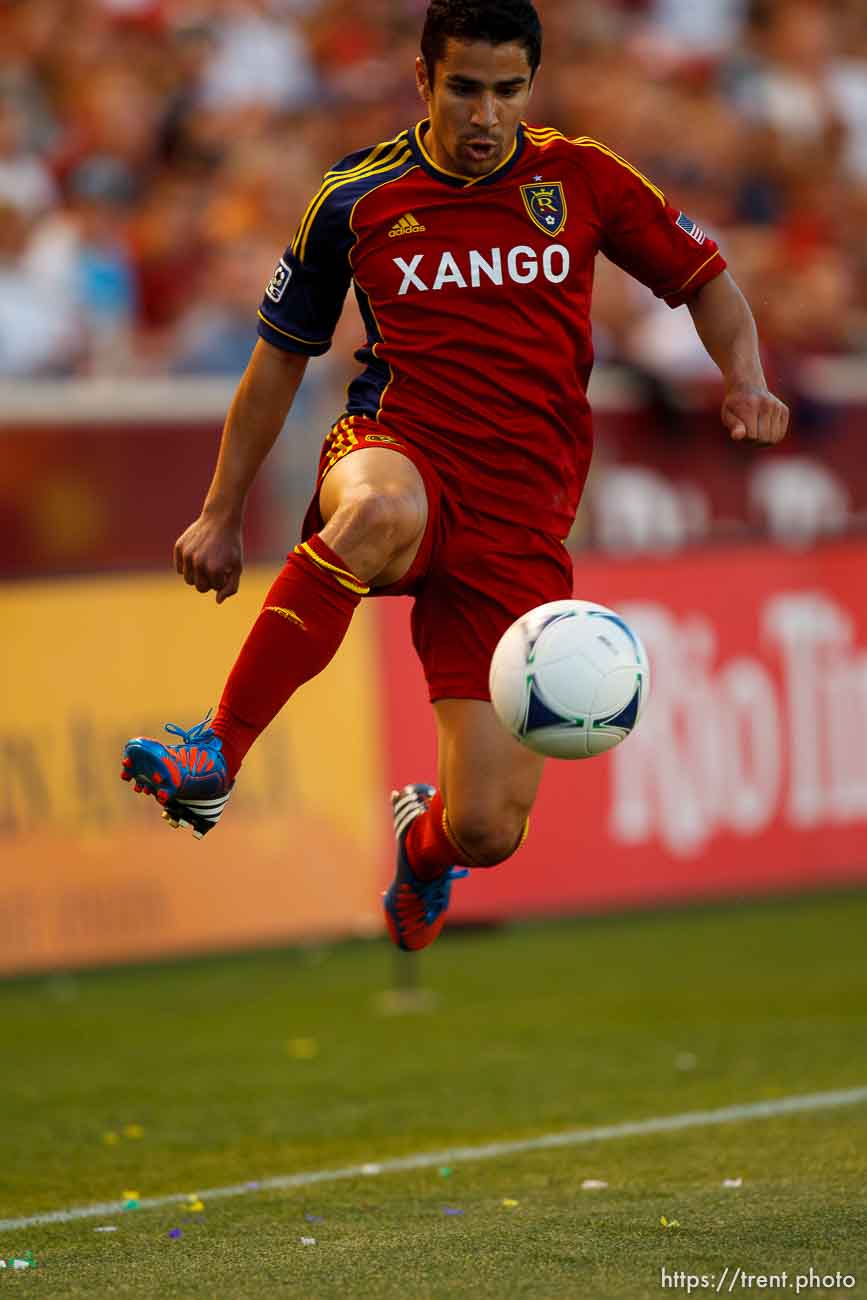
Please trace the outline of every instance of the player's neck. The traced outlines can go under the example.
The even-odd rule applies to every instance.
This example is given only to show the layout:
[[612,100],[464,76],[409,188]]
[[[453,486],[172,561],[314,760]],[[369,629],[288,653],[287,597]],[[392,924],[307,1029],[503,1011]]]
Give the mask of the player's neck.
[[[451,157],[441,144],[432,127],[431,120],[427,120],[422,126],[419,137],[423,146],[429,157],[438,168],[453,174],[463,175],[457,160]],[[471,179],[468,175],[467,179]]]
[[515,150],[517,142],[517,134],[509,148],[494,166],[483,172],[467,171],[456,158],[452,157],[442,144],[434,131],[430,120],[426,119],[420,126],[417,138],[424,152],[436,168],[450,175],[463,178],[470,182],[479,180],[499,170],[511,157]]

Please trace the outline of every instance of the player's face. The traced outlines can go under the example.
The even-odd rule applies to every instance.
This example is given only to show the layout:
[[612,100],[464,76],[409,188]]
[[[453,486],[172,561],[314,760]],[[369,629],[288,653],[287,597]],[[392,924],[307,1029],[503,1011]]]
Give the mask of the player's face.
[[416,69],[419,92],[428,106],[430,127],[424,144],[436,164],[446,170],[472,177],[484,176],[495,169],[511,151],[519,122],[524,114],[531,90],[532,75],[524,46],[515,42],[492,44],[485,41],[462,42],[449,37],[443,58],[437,62],[431,87],[423,59],[417,58]]

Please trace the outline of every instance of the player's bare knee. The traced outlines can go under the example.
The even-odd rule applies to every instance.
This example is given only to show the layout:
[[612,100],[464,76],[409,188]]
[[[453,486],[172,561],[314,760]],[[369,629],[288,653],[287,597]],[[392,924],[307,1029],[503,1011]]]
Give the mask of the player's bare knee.
[[471,865],[482,867],[494,866],[504,861],[513,854],[521,842],[526,818],[516,815],[487,815],[476,812],[462,815],[455,819],[449,813],[450,827],[454,838],[460,846]]
[[425,521],[423,506],[412,492],[398,484],[366,485],[357,487],[343,503],[343,508],[351,512],[356,529],[371,541],[380,542],[383,553],[397,554],[411,544],[423,530]]

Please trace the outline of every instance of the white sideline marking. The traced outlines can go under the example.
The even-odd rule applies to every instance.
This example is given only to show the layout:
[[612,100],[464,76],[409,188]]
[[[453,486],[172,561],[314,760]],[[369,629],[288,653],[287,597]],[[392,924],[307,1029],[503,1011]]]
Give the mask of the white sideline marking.
[[[866,1086],[691,1112],[545,1135],[536,1138],[449,1149],[340,1168],[296,1173],[199,1191],[197,1195],[204,1201],[243,1196],[255,1191],[279,1190],[382,1174],[403,1172],[464,1161],[488,1160],[508,1155],[674,1131],[846,1106],[867,1102]],[[96,1217],[103,1218],[123,1213],[123,1202],[114,1201],[40,1213],[25,1217],[0,1220],[0,1231],[10,1231],[29,1227]],[[139,1199],[139,1209],[161,1208],[183,1202],[190,1193],[180,1193]]]

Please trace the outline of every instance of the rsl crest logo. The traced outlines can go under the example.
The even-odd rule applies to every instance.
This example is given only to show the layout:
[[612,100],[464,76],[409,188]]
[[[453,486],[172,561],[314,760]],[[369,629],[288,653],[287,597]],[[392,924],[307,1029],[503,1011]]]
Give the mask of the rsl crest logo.
[[560,233],[566,224],[567,208],[562,182],[549,182],[524,185],[520,187],[522,198],[528,214],[536,226],[546,234],[553,237]]

